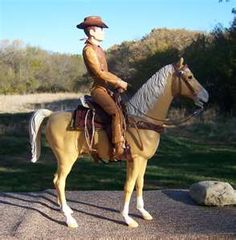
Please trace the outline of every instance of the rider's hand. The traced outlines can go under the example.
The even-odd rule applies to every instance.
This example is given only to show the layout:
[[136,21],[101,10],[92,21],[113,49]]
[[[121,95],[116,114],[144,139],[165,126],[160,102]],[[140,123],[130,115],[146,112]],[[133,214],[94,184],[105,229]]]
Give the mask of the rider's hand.
[[117,89],[119,93],[123,93],[125,90],[119,87],[118,89],[117,87]]
[[119,79],[117,84],[119,89],[120,88],[123,90],[127,90],[128,83],[120,79],[120,81]]

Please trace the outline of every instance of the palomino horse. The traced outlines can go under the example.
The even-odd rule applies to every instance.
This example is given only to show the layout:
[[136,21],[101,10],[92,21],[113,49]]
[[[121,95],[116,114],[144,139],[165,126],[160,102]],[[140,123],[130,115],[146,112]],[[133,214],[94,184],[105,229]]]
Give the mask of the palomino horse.
[[[77,221],[72,217],[73,210],[67,205],[65,194],[65,185],[67,176],[78,157],[89,152],[83,131],[69,131],[68,127],[71,121],[72,116],[72,112],[55,112],[45,109],[40,109],[35,112],[30,121],[30,134],[32,150],[32,162],[36,162],[40,155],[40,132],[42,123],[45,117],[49,117],[46,128],[46,138],[57,159],[57,170],[53,181],[57,190],[58,202],[62,211],[66,217],[66,222],[69,227],[77,227]],[[199,83],[195,78],[187,65],[183,65],[183,58],[181,58],[177,64],[171,64],[164,67],[154,74],[135,94],[127,103],[127,111],[129,115],[140,120],[140,118],[144,119],[149,122],[162,124],[163,122],[159,119],[165,119],[170,105],[175,96],[180,95],[190,98],[199,106],[208,101],[208,93]],[[136,129],[131,127],[126,130],[126,138],[131,148],[131,154],[134,161],[127,161],[127,170],[126,181],[124,191],[124,206],[121,213],[127,225],[131,227],[137,227],[138,223],[129,216],[129,205],[131,196],[136,183],[137,203],[137,208],[145,220],[152,220],[152,216],[144,208],[143,194],[144,176],[148,160],[153,156],[159,146],[160,134],[155,131],[144,129],[139,131],[139,137]],[[110,145],[109,141],[105,132],[100,130],[95,133],[94,142],[94,146],[97,150],[100,157],[104,159],[109,159]],[[141,139],[143,148],[139,147]]]

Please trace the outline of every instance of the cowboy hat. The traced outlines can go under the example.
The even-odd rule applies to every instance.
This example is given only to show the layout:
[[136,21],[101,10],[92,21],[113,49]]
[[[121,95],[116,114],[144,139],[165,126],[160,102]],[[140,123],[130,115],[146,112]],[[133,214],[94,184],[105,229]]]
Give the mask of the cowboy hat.
[[101,17],[97,16],[87,16],[89,17],[85,17],[83,22],[82,22],[76,26],[76,27],[80,29],[84,29],[91,26],[95,26],[103,28],[108,28],[108,26],[102,21]]

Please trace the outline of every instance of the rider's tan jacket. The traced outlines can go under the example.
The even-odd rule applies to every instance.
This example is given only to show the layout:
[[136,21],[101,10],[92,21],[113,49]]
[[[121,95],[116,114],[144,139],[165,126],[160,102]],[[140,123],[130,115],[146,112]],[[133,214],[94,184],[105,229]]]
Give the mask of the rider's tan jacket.
[[119,87],[118,86],[117,83],[120,78],[108,71],[108,68],[105,54],[102,48],[93,44],[88,40],[87,40],[85,46],[83,50],[83,56],[86,67],[91,76],[93,77],[94,81],[92,88],[92,90],[97,87],[104,87],[105,89],[110,85],[115,88]]

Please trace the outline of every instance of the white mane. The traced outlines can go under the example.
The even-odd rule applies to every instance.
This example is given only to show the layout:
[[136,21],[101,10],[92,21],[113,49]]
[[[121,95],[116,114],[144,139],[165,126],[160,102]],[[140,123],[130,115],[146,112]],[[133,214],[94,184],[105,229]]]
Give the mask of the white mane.
[[154,104],[163,93],[165,88],[168,76],[174,72],[174,69],[171,63],[162,68],[157,72],[144,84],[142,86],[135,94],[126,104],[126,107],[128,115],[132,115],[141,117],[148,112],[148,110],[152,108]]

